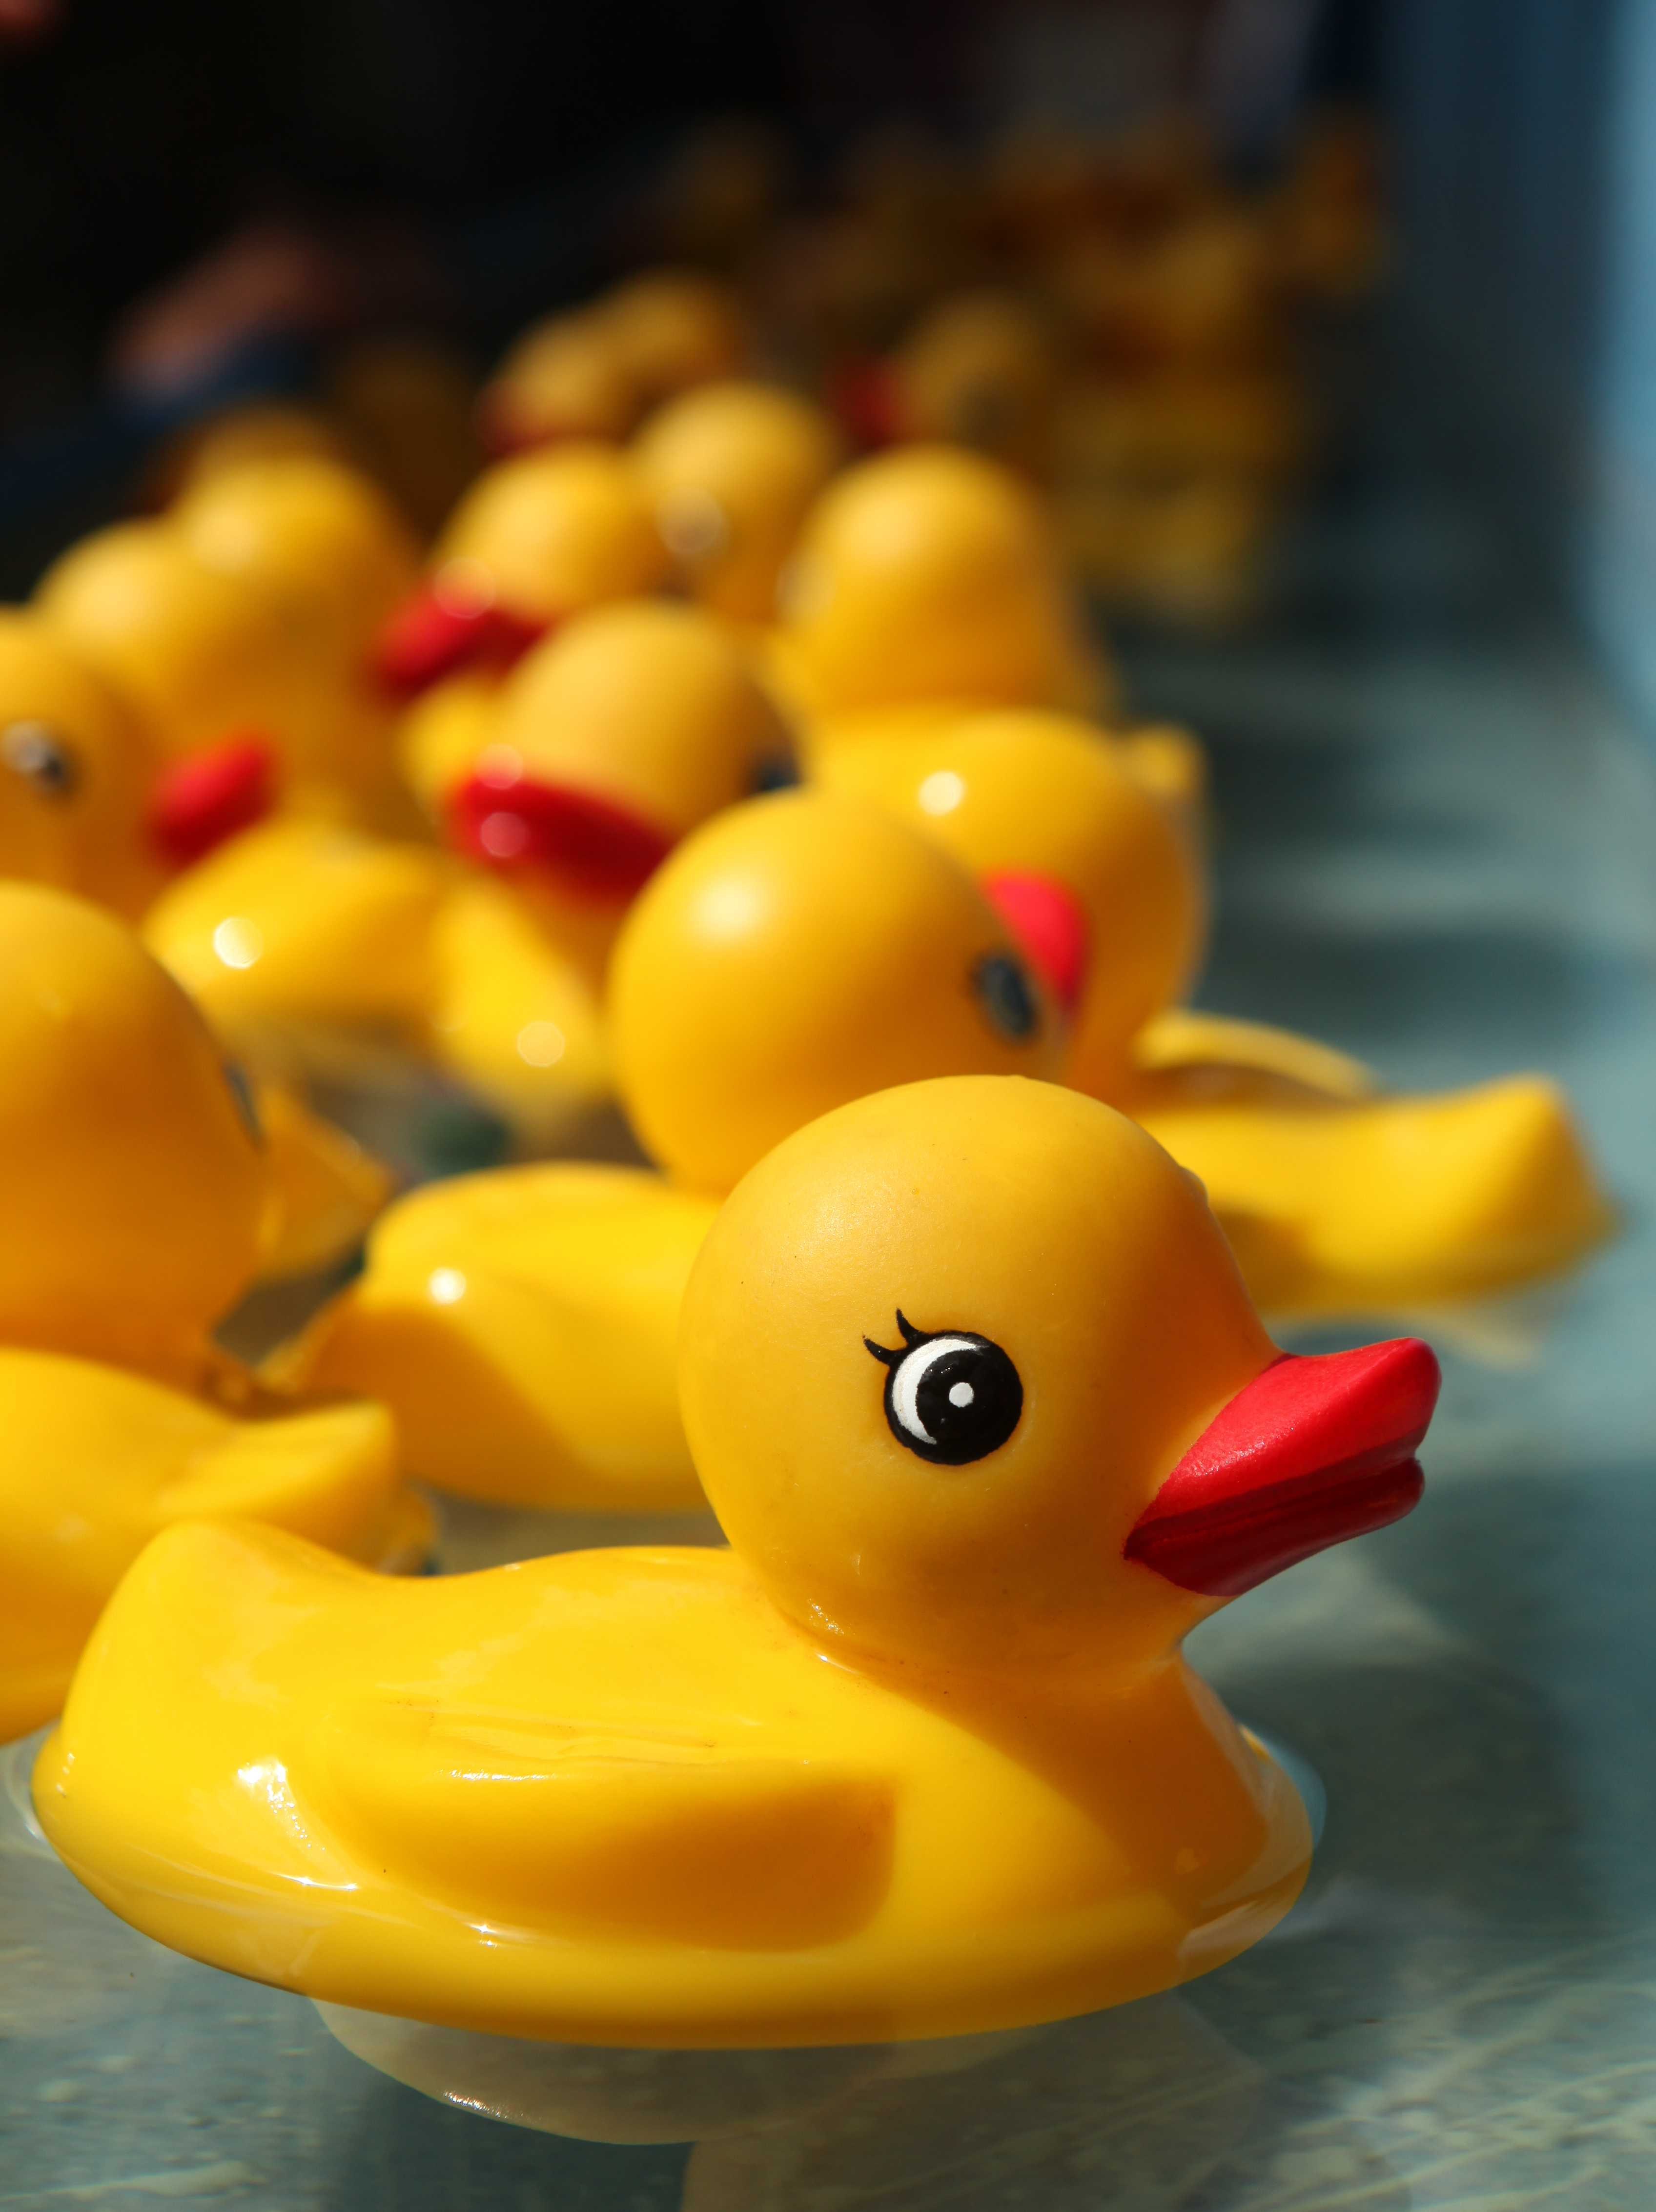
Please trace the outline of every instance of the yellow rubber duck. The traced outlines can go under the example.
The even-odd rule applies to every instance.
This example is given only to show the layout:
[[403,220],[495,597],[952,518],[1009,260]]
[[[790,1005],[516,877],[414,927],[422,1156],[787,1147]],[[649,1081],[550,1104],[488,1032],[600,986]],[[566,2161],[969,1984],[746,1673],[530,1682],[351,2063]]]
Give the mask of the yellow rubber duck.
[[983,880],[1035,963],[1075,1007],[1062,1079],[1132,1115],[1203,1182],[1260,1305],[1282,1316],[1409,1310],[1494,1290],[1570,1264],[1604,1237],[1613,1222],[1563,1096],[1547,1079],[1527,1073],[1435,1097],[1386,1097],[1370,1072],[1324,1046],[1275,1029],[1192,1012],[1176,1003],[1200,956],[1204,915],[1201,878],[1177,821],[1149,793],[1171,790],[1166,732],[1152,738],[1148,756],[1082,723],[1052,715],[1002,714],[967,718],[931,734],[837,748],[819,763],[826,787],[890,806]]
[[280,615],[291,654],[312,680],[304,756],[289,763],[290,799],[324,811],[339,811],[329,795],[345,791],[354,801],[348,816],[365,826],[410,832],[419,827],[399,776],[393,746],[394,706],[374,676],[374,654],[385,624],[413,589],[420,569],[417,542],[385,495],[361,471],[321,455],[285,455],[216,471],[185,491],[168,519],[196,558],[265,596]]
[[271,1226],[273,1178],[247,1096],[185,996],[115,917],[49,888],[4,882],[0,899],[0,1203],[8,1225],[0,1264],[0,1407],[10,1443],[0,1482],[0,1739],[33,1728],[57,1710],[82,1643],[121,1573],[156,1529],[182,1515],[221,1511],[267,1520],[374,1562],[423,1553],[430,1534],[426,1509],[396,1485],[395,1434],[385,1409],[368,1403],[303,1402],[269,1392],[210,1343],[207,1332],[246,1289]]
[[1185,1981],[1234,1957],[1282,1917],[1305,1881],[1312,1832],[1292,1782],[1182,1661],[1181,1638],[1230,1597],[1318,1549],[1395,1520],[1416,1502],[1437,1363],[1414,1340],[1312,1359],[1281,1355],[1262,1329],[1198,1187],[1126,1120],[1071,1091],[1012,1079],[922,1083],[857,1101],[795,1133],[743,1181],[707,1239],[687,1295],[679,1379],[696,1459],[734,1547],[568,1553],[477,1575],[394,1583],[277,1533],[200,1522],[156,1540],[107,1610],[33,1778],[40,1820],[74,1874],[123,1917],[194,1957],[331,2002],[502,2035],[654,2048],[819,2045],[969,2034],[1087,2013]]
[[773,678],[805,720],[808,757],[851,737],[956,716],[964,704],[1085,708],[1106,702],[1110,679],[1078,618],[1037,497],[1014,472],[984,457],[944,447],[911,446],[854,465],[831,483],[809,517],[785,580],[773,650]]
[[559,1162],[495,1170],[424,1188],[393,1204],[371,1235],[365,1272],[322,1316],[289,1371],[318,1386],[383,1395],[395,1410],[408,1469],[448,1489],[513,1504],[646,1511],[697,1506],[701,1497],[679,1418],[673,1363],[684,1283],[721,1198],[772,1145],[813,1117],[861,1093],[941,1073],[1054,1072],[1060,1024],[992,909],[968,878],[922,838],[871,808],[817,793],[780,793],[728,811],[684,842],[637,900],[616,944],[606,1012],[618,1089],[637,1133],[667,1172]]
[[826,412],[795,393],[756,383],[728,382],[703,386],[661,408],[647,423],[630,450],[654,507],[658,529],[690,592],[702,605],[742,626],[758,626],[774,620],[777,585],[808,509],[841,464],[842,442]]
[[[549,630],[588,608],[651,592],[667,581],[671,564],[641,480],[623,453],[594,442],[575,442],[505,460],[485,471],[462,500],[435,547],[428,576],[391,619],[381,635],[377,660],[382,680],[393,691],[410,697],[468,672],[496,677]],[[421,723],[405,744],[419,758]]]

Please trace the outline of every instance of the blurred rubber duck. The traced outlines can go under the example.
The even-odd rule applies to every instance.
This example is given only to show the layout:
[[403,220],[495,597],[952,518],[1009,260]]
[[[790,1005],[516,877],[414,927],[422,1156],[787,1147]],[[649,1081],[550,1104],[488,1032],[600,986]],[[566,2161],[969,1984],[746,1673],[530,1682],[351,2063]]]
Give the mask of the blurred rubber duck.
[[971,290],[948,297],[924,315],[896,350],[885,370],[883,442],[906,440],[941,442],[982,453],[1037,477],[1051,466],[1055,422],[1066,363],[1055,332],[1038,309],[1012,294]]
[[[385,625],[376,662],[382,681],[395,695],[414,696],[447,678],[497,676],[562,622],[591,607],[650,592],[667,581],[671,564],[639,477],[622,453],[601,445],[582,441],[521,456],[486,470],[460,502],[435,550],[428,576]],[[407,743],[409,772],[417,788],[422,780],[419,723]]]
[[267,1390],[210,1342],[208,1332],[247,1288],[272,1227],[272,1174],[247,1093],[185,996],[122,923],[98,908],[40,885],[0,883],[0,1047],[9,1078],[0,1093],[0,1197],[8,1225],[0,1277],[0,1403],[12,1443],[0,1481],[0,1738],[32,1728],[57,1711],[80,1646],[121,1573],[157,1528],[183,1514],[228,1512],[271,1521],[372,1562],[423,1557],[430,1536],[427,1510],[395,1483],[395,1434],[382,1407],[301,1401]]
[[277,609],[295,659],[315,682],[304,759],[293,759],[289,771],[297,802],[326,812],[331,793],[343,787],[355,799],[349,818],[387,831],[416,832],[419,823],[399,779],[393,744],[393,709],[374,676],[373,656],[384,625],[415,586],[419,567],[417,542],[387,497],[363,473],[326,456],[286,455],[216,470],[184,492],[169,520],[198,560],[264,595]]
[[878,810],[815,792],[765,797],[722,813],[686,840],[652,879],[628,915],[612,959],[606,1021],[618,1091],[638,1136],[666,1172],[558,1162],[492,1171],[418,1189],[393,1205],[371,1235],[365,1272],[321,1317],[283,1372],[321,1388],[368,1390],[394,1405],[408,1469],[444,1487],[508,1504],[582,1510],[663,1510],[701,1503],[674,1395],[673,1363],[684,1283],[721,1198],[764,1152],[795,1127],[849,1097],[937,1073],[1053,1072],[1060,1045],[1058,1020],[987,901],[945,855]]
[[536,324],[517,341],[480,397],[479,415],[485,441],[496,453],[574,439],[623,440],[651,407],[696,386],[739,374],[747,343],[745,316],[733,289],[714,277],[692,270],[659,270],[642,272],[587,306]]
[[[384,815],[395,774],[389,714],[359,678],[344,678],[328,641],[333,609],[350,606],[350,572],[360,564],[350,536],[301,514],[306,502],[271,497],[271,486],[302,465],[307,475],[328,465],[289,461],[260,470],[257,491],[203,489],[200,508],[186,501],[186,518],[123,523],[91,534],[58,559],[39,586],[32,608],[123,696],[167,760],[240,757],[244,781],[267,809],[273,799],[289,811],[374,823]],[[201,525],[200,534],[221,549],[207,558],[196,541],[198,514],[223,517],[234,501],[240,514],[235,524]],[[240,541],[241,556],[232,561],[223,549]]]
[[892,808],[978,877],[1055,992],[1073,1008],[1062,1079],[1133,1115],[1203,1182],[1260,1305],[1283,1316],[1409,1311],[1501,1288],[1572,1264],[1614,1226],[1567,1101],[1552,1082],[1527,1073],[1435,1097],[1386,1097],[1372,1072],[1317,1042],[1267,1026],[1196,1012],[1177,1003],[1199,963],[1205,917],[1201,874],[1182,823],[1167,811],[1179,769],[1175,733],[1147,732],[1136,747],[1064,717],[1007,714],[968,718],[929,735],[837,748],[819,764],[826,786]]
[[732,1547],[568,1553],[473,1575],[393,1583],[276,1532],[198,1522],[152,1544],[107,1611],[33,1779],[40,1823],[74,1874],[132,1924],[201,1960],[337,2004],[508,2035],[653,2048],[844,2044],[962,2035],[1087,2013],[1190,1979],[1243,1951],[1282,1917],[1306,1879],[1312,1831],[1294,1784],[1182,1660],[1180,1639],[1231,1597],[1318,1550],[1394,1521],[1415,1504],[1438,1370],[1426,1345],[1405,1340],[1312,1359],[1280,1354],[1260,1325],[1197,1186],[1126,1120],[1072,1091],[1000,1077],[916,1084],[859,1100],[799,1131],[745,1178],[705,1241],[686,1299],[679,1374],[687,1430]]
[[777,585],[807,514],[843,459],[841,441],[827,413],[796,393],[756,383],[708,384],[663,406],[644,426],[630,451],[653,504],[659,534],[673,556],[686,588],[702,605],[741,626],[757,626],[774,620]]
[[916,728],[973,704],[1087,708],[1108,703],[1109,675],[1085,637],[1036,497],[1013,471],[980,456],[942,447],[913,446],[855,465],[832,483],[809,516],[784,583],[772,665],[774,681],[802,716],[807,761],[829,746],[880,729]]

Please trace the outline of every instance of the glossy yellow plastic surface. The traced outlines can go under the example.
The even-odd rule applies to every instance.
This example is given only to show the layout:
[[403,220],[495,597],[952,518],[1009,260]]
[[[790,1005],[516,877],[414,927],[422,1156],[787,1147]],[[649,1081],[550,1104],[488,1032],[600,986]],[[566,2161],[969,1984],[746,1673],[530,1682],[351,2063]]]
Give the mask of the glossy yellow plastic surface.
[[286,751],[293,743],[301,708],[287,628],[273,603],[244,581],[200,559],[170,521],[119,524],[85,538],[52,565],[35,594],[38,611],[132,703],[158,744],[172,758],[251,732],[274,738]]
[[331,668],[344,680],[362,679],[378,631],[417,582],[419,554],[413,536],[385,495],[368,477],[339,461],[314,454],[271,457],[213,471],[186,490],[171,519],[198,558],[268,594],[283,609],[295,649],[312,665]]
[[311,1025],[354,1025],[398,1037],[421,1034],[431,1001],[430,929],[451,879],[452,863],[436,849],[374,839],[344,826],[283,818],[242,834],[174,880],[145,918],[145,941],[195,999],[221,1036],[251,1047]]
[[514,612],[535,620],[558,620],[592,606],[650,592],[667,580],[670,557],[657,532],[643,488],[625,457],[604,446],[572,444],[509,459],[486,471],[466,495],[439,542],[434,562],[435,580],[474,604],[496,600]]
[[21,1470],[0,1483],[0,1741],[27,1732],[59,1711],[82,1644],[122,1574],[161,1528],[201,1516],[235,1516],[280,1526],[369,1565],[414,1565],[429,1544],[429,1518],[417,1499],[395,1489],[397,1445],[389,1414],[374,1404],[338,1404],[301,1411],[261,1400],[262,1419],[114,1367],[46,1352],[0,1348],[0,1405],[7,1427],[9,1463]]
[[0,1734],[47,1718],[96,1610],[150,1533],[180,1515],[220,1510],[264,1515],[371,1559],[428,1527],[424,1510],[396,1490],[393,1429],[381,1407],[310,1407],[265,1393],[209,1343],[207,1333],[243,1291],[281,1222],[276,1178],[248,1105],[194,1007],[124,925],[101,910],[38,885],[0,884],[0,1413],[9,1443],[0,1468]]
[[774,617],[777,583],[809,507],[841,462],[842,441],[824,410],[794,393],[757,384],[706,385],[664,407],[648,423],[633,447],[633,457],[654,504],[658,529],[694,597],[712,611],[741,623],[764,623]]
[[978,874],[1024,871],[1052,877],[1078,898],[1087,918],[1087,965],[1062,1067],[1063,1079],[1132,1115],[1205,1182],[1257,1300],[1271,1313],[1304,1315],[1397,1309],[1489,1291],[1569,1265],[1614,1225],[1565,1099],[1545,1080],[1529,1075],[1434,1097],[1380,1097],[1373,1074],[1328,1047],[1280,1030],[1192,1012],[1172,1005],[1199,960],[1204,919],[1202,886],[1188,827],[1194,778],[1181,733],[1148,732],[1144,745],[1111,740],[1067,718],[1025,711],[934,720],[922,732],[874,723],[859,739],[818,750],[813,774],[822,786],[891,806]]
[[720,623],[695,608],[636,601],[584,614],[528,654],[502,688],[490,740],[505,752],[484,757],[535,778],[590,793],[624,809],[673,840],[757,789],[763,774],[788,758],[788,740],[775,710],[750,673],[747,659]]
[[[1274,1356],[1196,1188],[1128,1122],[1075,1093],[1018,1081],[970,1079],[882,1093],[814,1123],[771,1155],[731,1199],[705,1243],[686,1297],[680,1381],[697,1462],[736,1549],[578,1553],[426,1583],[380,1582],[285,1535],[209,1523],[169,1532],[150,1547],[105,1615],[33,1780],[46,1832],[78,1877],[134,1924],[201,1959],[332,2002],[523,2037],[647,2046],[810,2045],[967,2033],[1085,2012],[1190,1978],[1246,1948],[1282,1916],[1304,1881],[1310,1831],[1293,1786],[1181,1662],[1178,1638],[1218,1601],[1191,1597],[1122,1554],[1127,1532],[1196,1434]],[[967,1468],[926,1464],[895,1441],[864,1337],[891,1342],[898,1310],[992,1334],[1025,1378],[1024,1412],[1008,1442]]]
[[913,447],[855,465],[831,483],[809,517],[782,591],[782,638],[788,668],[814,720],[928,700],[1083,709],[1100,702],[1106,682],[1079,623],[1036,497],[1011,471],[982,458],[943,447]]
[[877,738],[828,750],[817,763],[816,778],[824,787],[886,805],[947,851],[976,878],[1010,871],[1053,877],[1079,899],[1087,923],[1085,983],[1064,1048],[1064,1079],[1108,1097],[1129,1039],[1188,986],[1206,934],[1206,895],[1200,860],[1184,823],[1139,776],[1136,755],[1085,722],[1047,712],[1009,710],[954,720],[926,736]]
[[52,626],[28,612],[0,611],[0,874],[46,883],[137,917],[159,890],[167,871],[147,835],[147,809],[161,760],[131,711],[90,664]]
[[1249,1082],[1222,1066],[1148,1085],[1133,1106],[1136,1119],[1205,1183],[1213,1207],[1233,1239],[1253,1296],[1269,1311],[1301,1315],[1405,1308],[1487,1292],[1568,1266],[1603,1240],[1615,1224],[1565,1098],[1549,1080],[1525,1074],[1440,1096],[1341,1098]]
[[795,792],[751,802],[716,817],[671,856],[632,907],[613,959],[607,1025],[618,1081],[633,1125],[674,1179],[575,1164],[497,1172],[422,1190],[395,1203],[370,1237],[366,1271],[318,1324],[307,1380],[384,1397],[396,1413],[410,1468],[447,1487],[508,1502],[614,1510],[693,1504],[697,1498],[670,1378],[679,1293],[716,1200],[776,1140],[815,1115],[865,1091],[941,1073],[1053,1071],[1059,1026],[986,902],[945,854],[880,811],[819,793]]
[[698,1507],[703,1501],[681,1428],[673,1374],[682,1290],[718,1202],[675,1189],[643,1170],[562,1162],[505,1169],[429,1185],[400,1200],[370,1235],[366,1271],[318,1324],[316,1355],[301,1370],[313,1386],[381,1395],[395,1407],[405,1465],[410,1473],[451,1491],[527,1506],[645,1511]]
[[393,1194],[389,1171],[347,1133],[311,1111],[288,1085],[266,1079],[253,1085],[253,1097],[275,1195],[256,1272],[261,1281],[311,1273],[346,1255],[357,1244]]

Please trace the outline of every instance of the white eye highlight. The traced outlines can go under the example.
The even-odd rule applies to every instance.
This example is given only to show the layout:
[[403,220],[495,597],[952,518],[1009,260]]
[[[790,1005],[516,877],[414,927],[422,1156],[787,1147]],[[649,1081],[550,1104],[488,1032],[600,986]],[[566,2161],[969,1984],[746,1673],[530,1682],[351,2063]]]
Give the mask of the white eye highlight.
[[[918,1407],[919,1390],[940,1359],[950,1353],[972,1350],[973,1340],[947,1335],[931,1338],[908,1353],[893,1373],[891,1384],[891,1408],[903,1428],[916,1440],[935,1447],[940,1440],[926,1427]],[[958,1406],[970,1403],[973,1395],[970,1384],[955,1383],[948,1393],[950,1401]],[[955,1395],[964,1389],[965,1399]]]

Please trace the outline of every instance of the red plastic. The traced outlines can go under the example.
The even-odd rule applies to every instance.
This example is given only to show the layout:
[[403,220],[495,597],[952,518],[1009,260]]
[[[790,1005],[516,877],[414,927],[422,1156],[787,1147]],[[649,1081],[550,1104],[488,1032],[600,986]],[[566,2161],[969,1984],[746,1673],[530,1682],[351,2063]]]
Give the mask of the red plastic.
[[466,855],[502,870],[539,869],[554,875],[566,893],[595,901],[626,900],[635,894],[665,858],[674,841],[654,824],[595,793],[526,776],[505,779],[479,772],[458,787],[450,799],[447,825],[450,842]]
[[263,737],[243,734],[180,760],[162,771],[152,793],[148,811],[148,830],[153,843],[172,865],[181,867],[200,859],[228,838],[265,817],[276,802],[276,751]]
[[1433,1351],[1418,1339],[1403,1339],[1319,1358],[1282,1355],[1227,1404],[1179,1462],[1129,1534],[1124,1553],[1184,1589],[1214,1596],[1235,1596],[1323,1548],[1385,1525],[1413,1510],[1424,1481],[1416,1455],[1436,1404],[1441,1375]]
[[466,667],[508,668],[551,629],[551,623],[536,621],[492,603],[468,606],[441,597],[430,583],[420,586],[390,618],[379,639],[374,655],[374,672],[382,684],[400,696],[411,697],[443,678]]
[[1071,890],[1057,878],[1033,872],[1002,871],[982,878],[982,887],[1026,957],[1066,1011],[1073,1014],[1081,994],[1088,958],[1088,925],[1085,910]]
[[874,357],[850,356],[842,361],[829,375],[827,394],[829,407],[857,444],[866,449],[879,449],[902,441],[908,428],[898,380],[887,365]]

